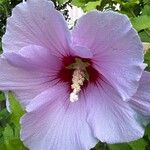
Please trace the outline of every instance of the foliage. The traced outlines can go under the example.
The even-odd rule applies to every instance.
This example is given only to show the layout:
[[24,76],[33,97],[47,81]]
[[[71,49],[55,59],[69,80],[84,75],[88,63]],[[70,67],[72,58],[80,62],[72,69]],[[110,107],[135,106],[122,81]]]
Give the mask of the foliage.
[[[4,105],[2,109],[0,112],[0,145],[0,149],[3,150],[26,150],[26,148],[25,148],[20,140],[19,134],[20,132],[20,126],[19,122],[20,118],[24,113],[18,102],[15,99],[12,93],[9,93],[9,95],[10,111],[9,113]],[[3,102],[5,98],[3,94],[1,93],[0,101]]]
[[[84,13],[95,9],[102,11],[110,9],[128,15],[131,21],[133,26],[137,31],[143,42],[150,42],[150,0],[52,0],[57,10],[62,11],[67,21],[69,18],[68,13],[67,6],[72,4],[83,9]],[[9,99],[11,112],[8,112],[6,108],[5,102],[5,98],[4,93],[0,92],[0,150],[26,150],[26,149],[23,145],[19,137],[20,128],[19,121],[20,118],[23,114],[24,113],[18,102],[15,99],[12,93],[9,93]],[[129,143],[117,144],[110,145],[105,143],[98,143],[95,148],[91,149],[94,150],[150,150],[150,123],[146,128],[145,132],[145,136],[141,139]],[[12,8],[14,8],[17,4],[21,2],[23,0],[0,0],[0,42],[5,30],[6,22],[6,18],[10,16]],[[145,55],[145,61],[148,65],[149,66],[145,69],[149,71],[150,71],[150,51],[148,51]],[[2,49],[0,45],[0,47],[0,52]]]

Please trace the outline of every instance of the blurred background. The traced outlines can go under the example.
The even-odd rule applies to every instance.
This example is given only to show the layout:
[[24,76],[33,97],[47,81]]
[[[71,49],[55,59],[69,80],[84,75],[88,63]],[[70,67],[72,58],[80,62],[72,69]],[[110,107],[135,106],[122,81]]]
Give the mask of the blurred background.
[[[58,11],[62,12],[65,18],[68,23],[70,30],[75,24],[77,19],[85,13],[90,11],[96,9],[100,11],[109,10],[113,10],[127,15],[130,19],[133,26],[137,31],[143,43],[145,51],[145,61],[149,66],[145,69],[150,72],[150,0],[53,0],[55,7]],[[19,137],[20,128],[19,121],[20,117],[24,114],[24,112],[12,94],[13,93],[9,93],[9,103],[10,101],[9,111],[6,107],[6,98],[4,94],[0,90],[0,150],[27,150],[23,145]],[[129,143],[117,144],[110,145],[106,143],[99,142],[93,150],[150,150],[150,123],[145,129],[145,134],[143,138]],[[12,9],[19,3],[23,0],[0,0],[0,53],[2,53],[2,45],[1,41],[2,37],[5,32],[7,18],[11,15]]]

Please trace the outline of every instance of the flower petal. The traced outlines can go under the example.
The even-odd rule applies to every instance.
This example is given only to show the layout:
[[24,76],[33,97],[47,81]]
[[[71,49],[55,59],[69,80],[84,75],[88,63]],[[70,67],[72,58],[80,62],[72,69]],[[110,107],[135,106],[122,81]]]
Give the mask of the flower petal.
[[21,120],[21,127],[22,125],[21,134],[21,138],[24,143],[29,149],[36,150],[60,150],[58,149],[65,150],[67,149],[72,150],[88,150],[96,144],[97,140],[92,136],[91,131],[86,121],[85,101],[73,103],[70,102],[68,98],[69,96],[65,85],[63,85],[58,87],[56,86],[45,91],[39,95],[29,104],[27,108],[27,112]]
[[93,64],[98,71],[109,80],[109,81],[117,90],[120,94],[124,100],[130,98],[134,95],[136,91],[138,86],[138,82],[141,76],[143,70],[145,66],[143,64],[143,47],[138,35],[134,29],[133,29],[131,24],[126,16],[115,12],[109,11],[101,12],[95,11],[91,11],[93,12],[88,13],[84,16],[80,18],[72,32],[73,38],[73,45],[81,45],[91,50],[94,56],[93,60]]
[[92,52],[88,49],[84,47],[76,45],[74,46],[70,46],[72,47],[71,50],[72,53],[70,53],[74,56],[78,56],[82,58],[92,58],[93,56]]
[[68,44],[68,43],[70,39],[70,33],[62,14],[56,10],[55,10],[52,2],[47,0],[28,0],[28,1],[21,3],[14,8],[12,14],[13,15],[9,18],[7,22],[6,33],[3,38],[3,47],[4,51],[19,51],[22,47],[27,46],[32,44],[41,46],[51,50],[51,52],[57,55],[65,55],[69,53]]
[[20,51],[16,53],[17,52],[6,52],[1,55],[8,59],[6,60],[10,62],[9,63],[16,67],[22,68],[28,70],[34,70],[36,71],[48,73],[49,76],[56,75],[60,69],[61,67],[61,63],[62,63],[60,58],[53,55],[51,53],[49,50],[40,46],[35,45],[31,45],[29,46],[23,47]]
[[0,75],[0,89],[4,91],[12,90],[21,102],[22,104],[26,106],[31,100],[33,98],[44,90],[51,86],[52,86],[58,82],[58,79],[56,79],[56,73],[57,73],[59,68],[60,68],[61,63],[57,57],[50,55],[50,53],[48,50],[38,46],[28,46],[19,51],[19,53],[13,53],[15,52],[9,53],[5,53],[3,54],[3,58],[0,58],[0,66],[1,70]]
[[136,93],[133,97],[133,99],[132,97],[130,102],[129,100],[129,102],[134,109],[138,111],[136,112],[138,112],[145,116],[149,116],[150,118],[150,73],[148,72],[144,72],[142,75],[141,80],[140,78],[140,83],[138,89]]
[[141,124],[138,121],[136,112],[131,109],[127,102],[123,101],[116,91],[115,91],[113,87],[109,85],[105,79],[102,80],[104,81],[100,81],[100,85],[90,85],[86,92],[85,92],[88,108],[88,117],[87,121],[90,125],[93,130],[94,134],[94,136],[98,138],[100,141],[110,143],[119,143],[132,141],[142,137],[144,133],[144,129],[143,129]]

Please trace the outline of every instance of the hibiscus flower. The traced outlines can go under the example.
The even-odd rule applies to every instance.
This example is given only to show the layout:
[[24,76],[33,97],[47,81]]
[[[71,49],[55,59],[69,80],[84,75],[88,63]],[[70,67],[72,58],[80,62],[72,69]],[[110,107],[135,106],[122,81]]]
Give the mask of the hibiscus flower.
[[6,32],[3,38],[3,53],[0,59],[0,89],[4,91],[12,91],[25,109],[26,113],[21,119],[21,139],[27,147],[31,150],[88,150],[93,147],[99,141],[110,143],[115,143],[132,141],[142,137],[144,133],[144,125],[142,120],[150,116],[150,73],[144,71],[145,65],[143,62],[143,47],[137,33],[133,28],[127,16],[111,11],[103,11],[105,12],[93,11],[88,13],[80,18],[73,29],[69,30],[62,14],[55,9],[52,2],[45,0],[28,0],[16,6],[13,10],[12,15],[7,22]]

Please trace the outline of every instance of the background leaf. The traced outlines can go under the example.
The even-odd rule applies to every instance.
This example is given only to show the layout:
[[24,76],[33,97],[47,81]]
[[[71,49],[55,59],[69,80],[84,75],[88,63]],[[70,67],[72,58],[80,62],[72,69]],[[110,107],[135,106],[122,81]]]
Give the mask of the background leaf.
[[89,2],[86,4],[85,5],[83,9],[85,12],[88,12],[92,10],[96,9],[97,6],[101,5],[101,0],[97,0],[99,1]]
[[108,145],[109,149],[110,150],[132,150],[132,147],[130,145],[123,143],[125,144],[118,144]]
[[143,139],[139,139],[139,140],[131,142],[129,144],[132,148],[132,150],[146,150],[147,144],[148,144],[147,141],[146,141]]
[[150,16],[145,15],[143,16],[142,16],[131,18],[131,22],[132,22],[134,28],[138,31],[145,29],[146,29],[150,28]]

